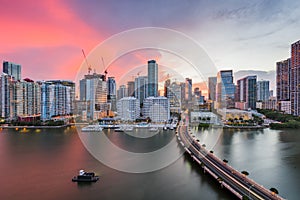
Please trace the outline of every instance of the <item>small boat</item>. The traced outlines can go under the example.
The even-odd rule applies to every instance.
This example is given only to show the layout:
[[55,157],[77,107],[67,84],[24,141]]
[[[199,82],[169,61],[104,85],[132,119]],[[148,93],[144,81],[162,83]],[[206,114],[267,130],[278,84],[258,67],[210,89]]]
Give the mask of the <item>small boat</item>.
[[164,126],[163,129],[165,131],[167,131],[168,128],[166,127],[168,126]]
[[82,132],[98,132],[102,131],[102,129],[100,125],[89,125],[81,129]]
[[148,130],[151,132],[157,132],[158,130],[158,128],[157,127],[153,127]]
[[124,129],[120,128],[118,128],[113,131],[117,132],[124,132]]
[[136,125],[137,128],[147,128],[151,125],[145,122],[142,122]]
[[123,130],[126,132],[132,132],[133,131],[133,127],[127,127]]
[[99,176],[96,176],[94,172],[85,172],[84,170],[80,170],[78,175],[72,178],[72,181],[75,182],[95,182],[99,180]]

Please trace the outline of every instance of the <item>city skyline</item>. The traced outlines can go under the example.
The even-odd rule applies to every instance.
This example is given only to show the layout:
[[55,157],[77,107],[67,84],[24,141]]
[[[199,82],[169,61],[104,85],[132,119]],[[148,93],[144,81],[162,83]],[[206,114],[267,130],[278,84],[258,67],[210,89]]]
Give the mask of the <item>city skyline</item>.
[[[245,69],[263,69],[267,71],[275,69],[275,62],[282,60],[289,56],[289,45],[298,39],[297,29],[299,14],[299,3],[294,1],[282,2],[261,1],[217,2],[175,2],[167,1],[154,3],[150,2],[117,2],[111,1],[106,3],[96,2],[89,4],[85,4],[81,2],[58,2],[54,1],[32,2],[20,2],[16,5],[12,2],[3,2],[4,9],[1,13],[1,27],[6,27],[2,34],[0,53],[2,60],[10,60],[23,65],[24,77],[29,77],[33,79],[55,79],[59,78],[63,79],[74,80],[77,72],[84,59],[81,54],[81,49],[85,49],[88,53],[97,45],[112,35],[129,29],[149,26],[170,28],[181,32],[191,37],[202,46],[213,61],[218,70],[229,68],[235,71]],[[126,60],[129,65],[136,65],[149,59],[148,55],[136,54]],[[151,58],[160,59],[168,59],[168,56],[156,50],[156,55],[152,54]],[[121,66],[114,66],[121,70]],[[166,6],[170,9],[162,9]],[[142,16],[136,19],[136,15]]]

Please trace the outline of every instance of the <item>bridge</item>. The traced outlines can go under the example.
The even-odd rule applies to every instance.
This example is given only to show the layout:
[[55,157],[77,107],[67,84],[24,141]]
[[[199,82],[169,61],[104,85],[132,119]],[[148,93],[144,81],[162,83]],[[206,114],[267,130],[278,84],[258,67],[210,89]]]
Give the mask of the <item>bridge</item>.
[[192,158],[195,161],[202,167],[205,173],[208,173],[220,183],[222,188],[223,187],[227,189],[237,197],[240,199],[265,200],[283,200],[283,198],[247,177],[217,157],[211,152],[207,151],[205,147],[201,146],[197,139],[193,137],[191,133],[186,126],[181,125],[177,127],[176,135],[179,142],[185,150]]

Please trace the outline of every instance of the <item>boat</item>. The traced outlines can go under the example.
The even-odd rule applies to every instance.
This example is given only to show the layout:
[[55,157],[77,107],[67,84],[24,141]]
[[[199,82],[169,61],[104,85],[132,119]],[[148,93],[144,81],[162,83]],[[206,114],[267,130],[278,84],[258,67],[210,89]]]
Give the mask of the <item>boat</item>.
[[113,131],[117,132],[124,132],[124,129],[122,128],[118,128]]
[[158,128],[157,127],[153,127],[148,130],[151,132],[157,132],[158,130]]
[[145,122],[142,122],[136,125],[137,128],[147,128],[151,125]]
[[80,170],[78,175],[73,177],[72,180],[74,182],[95,182],[99,180],[99,176],[96,176],[94,172],[85,172],[84,170]]
[[98,132],[102,131],[102,129],[100,125],[89,125],[81,129],[82,132]]
[[132,132],[133,131],[133,127],[127,127],[123,130],[126,132]]
[[163,129],[165,131],[167,131],[168,128],[166,127],[168,126],[164,126]]

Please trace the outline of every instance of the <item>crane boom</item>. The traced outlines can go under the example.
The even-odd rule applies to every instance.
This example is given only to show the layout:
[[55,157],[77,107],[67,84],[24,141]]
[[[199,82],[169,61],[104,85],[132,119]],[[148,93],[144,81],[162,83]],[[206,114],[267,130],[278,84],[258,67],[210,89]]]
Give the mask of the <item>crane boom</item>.
[[107,73],[108,73],[107,69],[105,69],[105,65],[103,57],[101,57],[103,67],[105,71],[104,70],[105,80],[106,80]]
[[88,68],[88,73],[89,75],[92,70],[92,68],[90,64],[88,62],[84,51],[82,48],[82,52],[84,56],[86,64],[87,64]]

